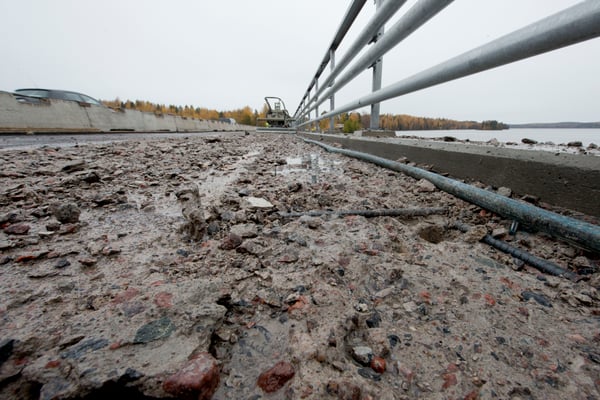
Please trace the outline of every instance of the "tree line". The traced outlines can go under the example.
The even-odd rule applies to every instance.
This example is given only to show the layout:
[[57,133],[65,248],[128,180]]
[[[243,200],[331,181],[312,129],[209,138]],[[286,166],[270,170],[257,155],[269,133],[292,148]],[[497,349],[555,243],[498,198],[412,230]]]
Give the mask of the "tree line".
[[[510,129],[507,124],[494,120],[488,120],[480,122],[474,121],[460,121],[443,118],[432,118],[420,117],[403,114],[384,114],[380,116],[380,129],[396,131],[409,130],[453,130],[462,129],[485,130],[495,130]],[[370,128],[371,117],[370,114],[357,113],[343,113],[336,117],[335,122],[337,129],[341,130],[345,133],[351,133],[357,130]],[[329,120],[321,120],[320,125],[321,129],[325,131],[329,129]]]
[[[158,104],[142,100],[133,101],[129,100],[123,101],[118,98],[111,100],[100,100],[105,106],[115,109],[128,109],[154,113],[159,115],[169,114],[189,118],[208,120],[217,120],[221,118],[234,118],[238,124],[255,126],[258,118],[264,118],[268,109],[265,103],[261,111],[255,110],[248,106],[236,110],[222,111],[188,105],[182,106]],[[380,118],[380,129],[397,131],[408,130],[447,130],[464,129],[495,130],[508,129],[509,125],[493,120],[479,122],[475,121],[460,121],[443,118],[431,118],[419,117],[403,114],[382,114]],[[346,133],[351,133],[357,130],[370,128],[370,114],[362,114],[358,112],[353,113],[343,113],[335,117],[336,130],[340,130]],[[329,130],[329,119],[319,122],[321,130],[325,131]]]
[[[205,120],[217,120],[221,118],[234,118],[238,124],[256,126],[256,119],[262,115],[248,106],[243,108],[227,111],[219,111],[202,107],[196,107],[189,105],[182,106],[158,104],[142,100],[137,100],[133,101],[129,100],[123,101],[118,98],[111,100],[101,100],[102,103],[108,107],[115,109],[127,110],[127,109],[153,113],[159,115],[163,115],[167,114],[190,118]],[[264,117],[265,110],[262,113]]]

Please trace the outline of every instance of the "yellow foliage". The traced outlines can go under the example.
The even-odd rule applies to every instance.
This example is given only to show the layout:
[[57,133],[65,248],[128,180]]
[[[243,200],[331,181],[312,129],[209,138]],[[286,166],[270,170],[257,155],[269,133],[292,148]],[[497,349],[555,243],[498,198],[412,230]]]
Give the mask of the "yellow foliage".
[[190,118],[205,120],[217,120],[221,117],[228,118],[234,118],[237,123],[245,125],[256,125],[256,118],[260,116],[258,112],[247,106],[241,109],[226,111],[216,111],[218,110],[199,107],[194,107],[191,105],[180,106],[170,105],[168,107],[163,104],[157,104],[141,100],[137,100],[134,102],[129,100],[123,101],[117,97],[113,100],[101,100],[102,103],[108,107],[115,109],[128,109],[137,110],[143,112],[150,112],[158,114],[170,114]]

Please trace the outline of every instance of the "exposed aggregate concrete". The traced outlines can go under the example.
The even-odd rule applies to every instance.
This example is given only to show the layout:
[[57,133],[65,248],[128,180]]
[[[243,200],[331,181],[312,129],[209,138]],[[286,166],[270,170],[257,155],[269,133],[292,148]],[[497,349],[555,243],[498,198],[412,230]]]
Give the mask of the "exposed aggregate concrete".
[[[174,137],[62,148],[50,147],[1,151],[0,203],[0,399],[38,399],[104,398],[119,395],[130,398],[261,399],[600,399],[600,307],[598,256],[550,239],[543,234],[521,230],[509,236],[510,222],[437,190],[431,184],[316,148],[290,135],[225,133],[207,137]],[[544,274],[478,241],[487,232],[580,274],[585,278],[575,282]],[[282,218],[278,212],[362,209],[392,209],[410,207],[447,207],[445,214],[411,218],[344,216]],[[457,220],[474,226],[467,234],[448,228]]]

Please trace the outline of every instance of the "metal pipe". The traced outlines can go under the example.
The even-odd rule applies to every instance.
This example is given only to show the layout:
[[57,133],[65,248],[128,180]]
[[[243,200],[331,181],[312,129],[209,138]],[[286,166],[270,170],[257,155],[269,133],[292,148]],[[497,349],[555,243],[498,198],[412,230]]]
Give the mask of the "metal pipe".
[[[573,281],[577,279],[578,275],[561,267],[554,263],[537,257],[525,251],[510,245],[506,242],[499,240],[488,234],[481,240],[481,241],[514,257],[521,260],[530,265],[543,272],[551,275],[563,277]],[[456,222],[449,227],[454,228],[466,233],[470,228],[467,224]]]
[[[332,48],[332,50],[330,50],[330,65],[332,72],[335,67],[336,63],[335,58],[335,52]],[[332,94],[330,98],[330,110],[328,111],[333,111],[335,108],[335,94]],[[334,133],[335,127],[335,118],[332,116],[330,119],[330,133]]]
[[577,244],[593,251],[600,252],[600,227],[595,225],[547,211],[529,204],[505,197],[440,175],[435,173],[365,153],[333,147],[317,141],[304,139],[306,142],[318,145],[331,152],[338,153],[370,162],[383,167],[406,174],[416,179],[426,179],[440,189],[468,202],[475,204],[483,208],[509,219],[516,220],[524,224],[552,235]]
[[[315,100],[318,100],[319,85],[318,78],[315,78]],[[320,122],[317,121],[315,125],[316,132],[320,132]],[[317,117],[318,119],[319,113],[319,107],[317,106],[315,110],[315,114]]]
[[600,36],[600,0],[588,0],[525,27],[435,66],[359,99],[320,117],[327,118],[344,112],[348,112],[362,107],[466,76],[564,47]]
[[[321,94],[323,90],[331,84],[334,80],[342,71],[373,38],[384,24],[403,6],[406,0],[387,0],[380,8],[378,4],[377,10],[371,19],[367,22],[366,26],[346,52],[337,65],[330,73],[323,83],[322,87],[318,94]],[[305,108],[310,105],[310,102],[303,107]],[[300,113],[301,114],[307,110],[303,109]]]
[[[369,67],[377,60],[428,21],[438,13],[453,2],[453,0],[421,0],[408,10],[389,30],[387,34],[383,35],[379,41],[371,48],[337,80],[335,84],[328,90],[324,96],[328,96],[330,92],[336,92],[351,81]],[[310,101],[306,106],[307,112],[310,112],[318,103],[307,109],[311,105]]]
[[[367,0],[353,0],[353,1],[348,8],[336,33],[336,34],[315,74],[315,78],[319,78],[326,66],[330,60],[330,50],[336,50],[364,6]],[[299,116],[301,107],[303,107],[302,103],[310,94],[314,81],[311,82],[294,115],[295,118]]]
[[[383,61],[381,57],[373,64],[372,79],[372,91],[375,92],[381,89],[382,83],[382,67]],[[375,103],[371,105],[370,129],[375,130],[379,129],[380,103]],[[374,42],[377,43],[384,34],[384,26],[382,26],[374,38]],[[381,7],[384,0],[375,0],[378,9]]]

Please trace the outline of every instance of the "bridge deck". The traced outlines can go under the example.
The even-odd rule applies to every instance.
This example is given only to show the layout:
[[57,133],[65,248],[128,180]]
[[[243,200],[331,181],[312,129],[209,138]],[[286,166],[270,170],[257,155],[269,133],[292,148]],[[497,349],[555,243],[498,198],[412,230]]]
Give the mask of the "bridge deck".
[[[282,360],[296,372],[283,389],[292,398],[327,398],[334,391],[381,398],[405,396],[413,398],[465,397],[508,398],[527,389],[549,398],[600,397],[594,378],[600,373],[597,346],[598,319],[592,317],[600,305],[596,290],[598,274],[597,257],[535,233],[518,231],[515,238],[506,233],[511,223],[412,178],[306,144],[296,136],[239,132],[80,145],[76,147],[41,147],[0,152],[4,168],[0,177],[0,211],[4,232],[1,240],[0,305],[3,370],[20,371],[0,387],[0,397],[10,397],[29,381],[50,397],[92,390],[97,397],[106,397],[105,387],[164,399],[163,381],[190,362],[190,355],[205,351],[204,360],[218,359],[220,380],[214,398],[253,398],[264,394],[256,384],[259,375]],[[575,282],[541,273],[478,241],[487,232],[574,272],[592,272],[591,281]],[[321,210],[374,210],[444,206],[446,214],[421,217],[308,216],[285,218],[279,212]],[[454,220],[474,226],[466,234],[448,227]],[[368,357],[379,357],[375,369],[368,367]],[[70,365],[68,371],[50,366]]]

